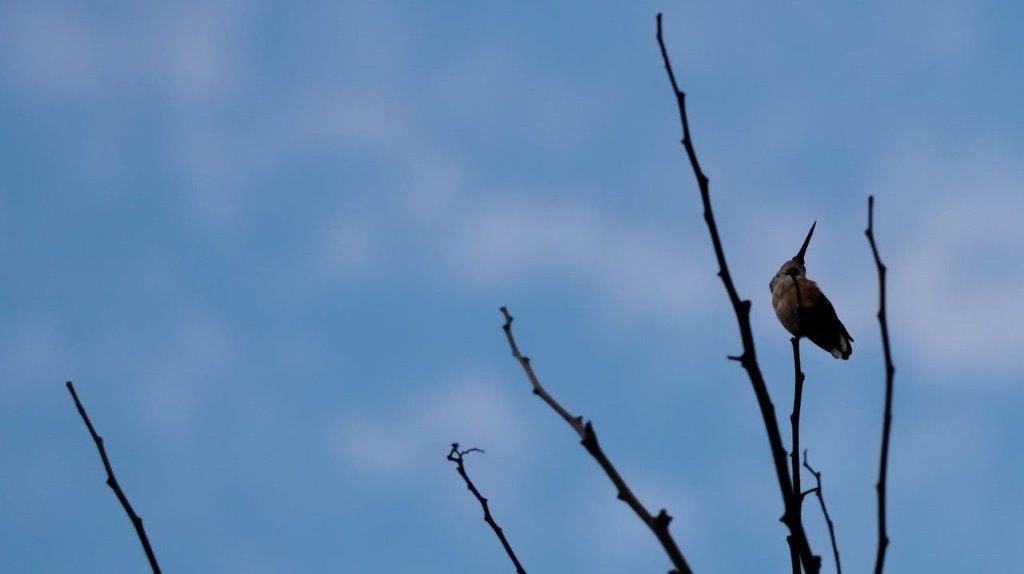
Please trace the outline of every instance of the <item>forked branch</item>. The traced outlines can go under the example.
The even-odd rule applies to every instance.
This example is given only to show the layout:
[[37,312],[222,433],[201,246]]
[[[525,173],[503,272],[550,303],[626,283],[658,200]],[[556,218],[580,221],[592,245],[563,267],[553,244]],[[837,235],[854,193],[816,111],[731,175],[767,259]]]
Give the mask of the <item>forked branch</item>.
[[691,574],[692,571],[669,530],[669,524],[672,519],[665,509],[661,509],[657,515],[653,515],[639,500],[602,450],[592,423],[584,420],[582,416],[573,416],[552,397],[541,384],[532,367],[529,358],[521,353],[512,333],[512,317],[506,307],[500,307],[505,320],[503,328],[512,353],[523,369],[532,384],[533,392],[543,400],[570,425],[580,438],[581,443],[590,455],[597,461],[617,490],[617,498],[628,505],[654,534],[668,556],[674,567],[670,574]]
[[819,501],[822,512],[828,528],[837,574],[842,574],[839,552],[835,533],[834,524],[827,509],[824,497],[821,479],[821,472],[816,470],[810,466],[807,457],[807,452],[805,449],[803,465],[816,479],[816,486],[813,490]]
[[492,528],[515,567],[517,574],[527,574],[504,534],[503,530],[494,519],[489,510],[488,500],[481,494],[469,477],[464,465],[464,455],[475,452],[483,453],[483,450],[475,447],[459,451],[459,443],[452,443],[450,451],[446,458],[456,464],[456,470],[463,479],[467,487],[477,499],[483,510],[485,522]]
[[113,491],[133,525],[154,574],[160,574],[160,568],[144,528],[142,518],[134,510],[118,482],[113,470],[104,446],[103,438],[98,435],[78,397],[71,381],[67,381],[66,385],[78,411],[94,441],[107,474],[107,484]]
[[878,540],[874,573],[882,574],[887,549],[890,541],[887,530],[886,500],[887,488],[887,470],[892,414],[893,382],[895,371],[891,355],[886,309],[886,267],[881,261],[875,240],[873,225],[873,215],[874,197],[868,196],[868,224],[865,234],[869,242],[877,270],[879,285],[879,309],[877,316],[879,322],[885,362],[885,392],[882,440],[880,453],[879,476],[876,486],[878,505]]
[[811,551],[796,505],[787,460],[787,454],[783,444],[773,404],[757,360],[754,341],[749,317],[751,302],[740,298],[731,277],[710,202],[709,180],[702,170],[693,143],[686,108],[686,95],[679,87],[663,40],[662,29],[662,17],[660,12],[657,16],[657,39],[663,61],[677,105],[683,134],[682,143],[697,182],[704,210],[703,215],[706,222],[719,269],[717,274],[721,279],[737,318],[743,350],[740,356],[730,358],[739,362],[746,371],[754,391],[767,433],[775,471],[784,504],[783,522],[789,529],[792,543],[797,551],[806,574],[816,574],[820,569],[820,558]]

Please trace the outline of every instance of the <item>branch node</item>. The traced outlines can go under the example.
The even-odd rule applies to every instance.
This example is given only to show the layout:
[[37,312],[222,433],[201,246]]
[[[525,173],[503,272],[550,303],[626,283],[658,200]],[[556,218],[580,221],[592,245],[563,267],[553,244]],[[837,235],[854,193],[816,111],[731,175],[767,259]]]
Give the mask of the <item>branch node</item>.
[[654,519],[656,527],[663,529],[667,529],[672,519],[665,509],[661,509]]

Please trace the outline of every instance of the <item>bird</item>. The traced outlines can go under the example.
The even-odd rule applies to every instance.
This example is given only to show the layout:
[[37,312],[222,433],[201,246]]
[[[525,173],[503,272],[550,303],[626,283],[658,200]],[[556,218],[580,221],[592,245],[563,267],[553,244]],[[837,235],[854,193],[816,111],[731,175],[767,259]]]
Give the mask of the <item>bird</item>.
[[812,225],[797,255],[783,264],[771,280],[769,285],[772,295],[772,304],[777,317],[784,328],[795,337],[805,337],[837,359],[847,360],[852,353],[852,345],[853,339],[839,318],[832,304],[815,282],[806,277],[804,256],[816,226],[816,220]]

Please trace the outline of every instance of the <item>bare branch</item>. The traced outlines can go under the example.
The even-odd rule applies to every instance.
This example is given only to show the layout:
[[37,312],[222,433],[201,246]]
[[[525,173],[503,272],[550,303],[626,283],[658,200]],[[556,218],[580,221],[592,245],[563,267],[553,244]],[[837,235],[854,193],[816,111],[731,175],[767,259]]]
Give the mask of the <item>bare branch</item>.
[[668,527],[672,519],[665,509],[661,509],[657,515],[652,515],[633,493],[620,474],[602,450],[591,421],[584,422],[582,417],[570,415],[542,386],[531,367],[529,358],[521,354],[513,336],[511,329],[513,319],[506,307],[500,307],[505,320],[503,327],[513,356],[519,361],[531,382],[534,394],[538,395],[575,430],[581,439],[581,443],[602,468],[617,490],[617,498],[627,504],[648,527],[656,537],[668,556],[674,567],[670,574],[691,574],[692,571],[671,534]]
[[495,533],[515,567],[517,574],[526,574],[525,570],[519,561],[504,534],[502,529],[493,518],[489,510],[488,500],[481,494],[469,477],[464,467],[464,455],[475,452],[483,453],[483,450],[475,447],[459,451],[459,443],[452,443],[450,451],[446,458],[456,464],[457,471],[480,504],[484,512],[484,519]]
[[837,572],[837,574],[842,574],[839,552],[835,533],[834,524],[828,512],[824,498],[821,477],[821,472],[814,469],[810,466],[807,457],[807,452],[805,449],[803,466],[815,477],[817,486],[802,494],[805,496],[812,492],[816,493],[824,517],[828,528]]
[[582,438],[586,435],[582,417],[572,415],[557,402],[544,388],[539,381],[532,368],[529,357],[522,355],[515,341],[511,331],[512,318],[507,309],[504,305],[500,310],[505,320],[503,327],[507,340],[513,355],[520,364],[530,381],[533,388],[532,392],[543,400],[563,418],[577,433]]
[[887,531],[886,506],[887,468],[891,428],[893,384],[895,368],[892,362],[886,310],[886,267],[881,261],[875,240],[873,225],[873,215],[874,197],[868,196],[868,224],[865,234],[869,242],[877,270],[879,285],[879,310],[877,314],[882,338],[885,364],[885,399],[882,440],[880,453],[879,476],[876,486],[878,502],[878,542],[874,573],[882,574],[887,548],[890,541]]
[[144,528],[142,518],[136,514],[116,478],[104,446],[103,438],[98,435],[78,397],[71,381],[67,381],[66,386],[72,397],[78,411],[95,443],[107,475],[106,483],[113,491],[132,523],[154,574],[160,574],[160,568]]
[[[819,487],[814,487],[801,492],[801,498],[806,498],[808,495],[816,493],[820,491]],[[806,451],[805,449],[805,453],[806,455]]]
[[662,18],[660,12],[657,17],[657,39],[666,71],[677,103],[683,135],[682,142],[698,185],[703,206],[703,215],[706,222],[719,268],[718,275],[721,279],[737,318],[743,349],[741,356],[729,358],[739,361],[747,373],[754,391],[767,433],[776,474],[785,509],[781,520],[789,529],[792,541],[799,553],[804,570],[809,574],[816,574],[820,569],[820,558],[811,551],[800,517],[797,513],[789,469],[786,460],[787,454],[782,441],[773,405],[757,360],[754,341],[749,318],[751,302],[740,298],[731,277],[711,206],[709,191],[709,180],[702,170],[692,141],[686,108],[686,95],[679,87],[662,37]]
[[[801,492],[801,477],[799,457],[800,447],[800,422],[803,387],[805,377],[801,368],[800,345],[800,336],[793,336],[791,340],[794,364],[794,390],[793,407],[790,418],[792,433],[791,457],[794,513],[802,521],[802,510],[803,496]],[[795,289],[797,304],[797,333],[801,332],[803,313],[801,290],[795,271],[791,276]],[[795,544],[791,544],[791,561],[793,573],[800,574],[801,570],[798,558],[798,550]]]

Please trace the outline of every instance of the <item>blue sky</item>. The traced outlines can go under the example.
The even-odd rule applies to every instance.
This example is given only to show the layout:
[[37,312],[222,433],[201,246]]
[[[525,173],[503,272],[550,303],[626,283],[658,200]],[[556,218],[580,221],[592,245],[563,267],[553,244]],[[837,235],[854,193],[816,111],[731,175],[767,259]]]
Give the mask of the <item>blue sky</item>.
[[[509,572],[500,547],[444,455],[452,440],[487,449],[466,463],[530,572],[659,572],[669,567],[662,553],[561,421],[531,394],[501,335],[499,305],[512,308],[520,343],[554,396],[595,422],[606,450],[648,507],[669,509],[679,543],[697,572],[786,572],[788,558],[767,442],[745,374],[724,357],[740,350],[735,322],[718,281],[693,179],[680,148],[676,111],[654,42],[654,13],[664,10],[667,40],[691,106],[691,120],[740,294],[751,299],[761,363],[784,422],[792,380],[788,338],[771,313],[767,281],[817,219],[807,272],[825,288],[857,342],[848,363],[807,349],[803,442],[823,477],[847,570],[866,570],[874,554],[874,492],[882,403],[882,362],[875,318],[876,280],[865,238],[866,196],[877,196],[877,239],[890,270],[890,306],[897,377],[890,485],[890,570],[899,572],[1008,571],[1024,559],[1017,532],[1024,505],[1014,493],[1024,477],[1021,376],[1024,310],[1024,184],[1020,6],[1009,2],[797,2],[778,7],[729,0],[712,3],[360,3],[181,2],[163,6],[111,3],[5,3],[0,9],[0,228],[2,500],[6,571],[143,572],[146,562],[62,384],[73,378],[167,572]],[[824,524],[812,505],[806,512],[816,551],[827,552]]]

